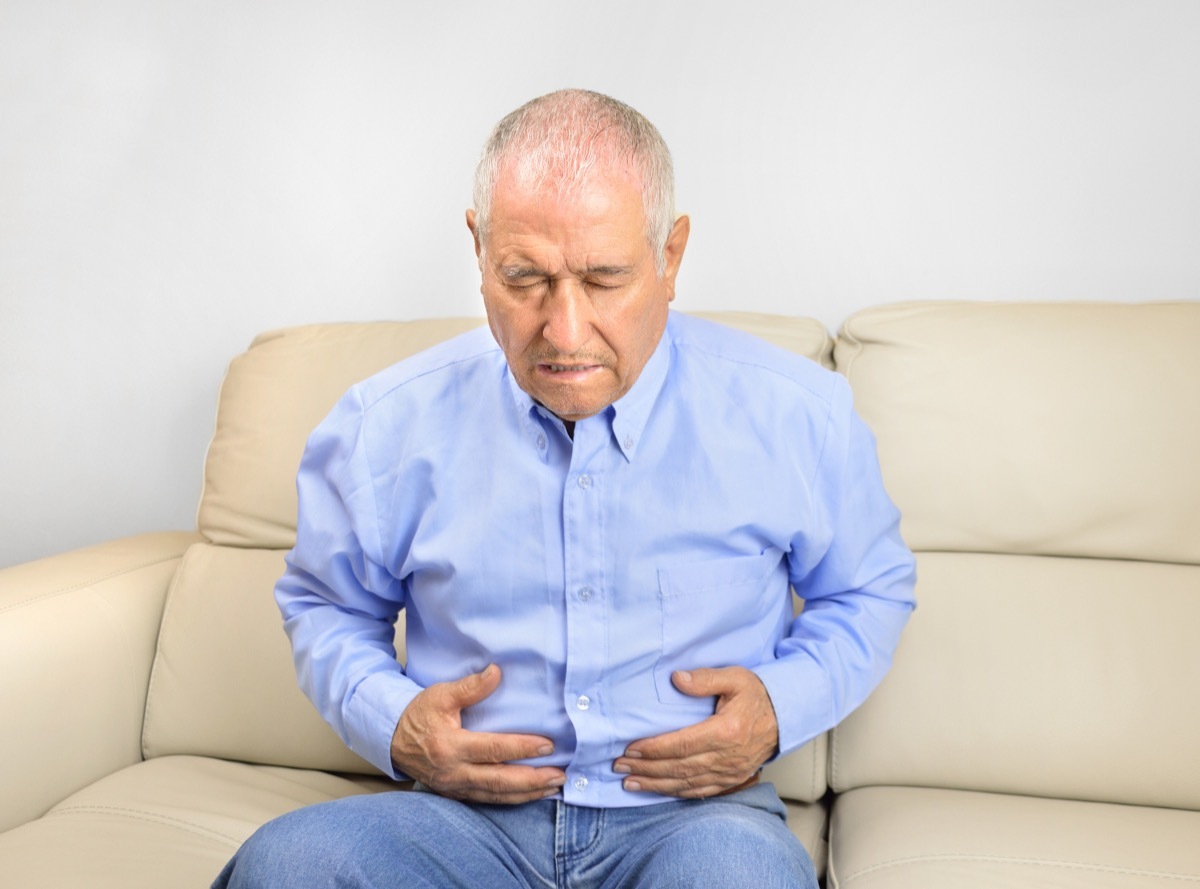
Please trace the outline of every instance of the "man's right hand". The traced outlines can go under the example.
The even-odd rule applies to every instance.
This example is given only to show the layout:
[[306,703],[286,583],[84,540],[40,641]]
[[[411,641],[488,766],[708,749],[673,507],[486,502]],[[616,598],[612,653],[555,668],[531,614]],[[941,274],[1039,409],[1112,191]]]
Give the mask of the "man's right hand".
[[401,716],[391,743],[391,758],[398,769],[441,795],[456,799],[485,803],[520,803],[552,796],[566,782],[562,769],[513,764],[513,760],[549,755],[554,750],[550,739],[535,735],[473,732],[462,728],[461,711],[485,699],[497,689],[501,678],[500,668],[493,663],[483,671],[452,682],[434,684],[420,692],[410,703]]

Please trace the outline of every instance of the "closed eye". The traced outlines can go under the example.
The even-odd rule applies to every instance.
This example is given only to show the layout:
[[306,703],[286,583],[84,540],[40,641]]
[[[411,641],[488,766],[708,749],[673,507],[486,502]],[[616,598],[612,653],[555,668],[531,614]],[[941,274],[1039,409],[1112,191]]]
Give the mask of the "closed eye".
[[502,279],[509,288],[519,290],[530,290],[544,284],[547,279],[543,272],[535,268],[520,266],[505,266],[500,269],[500,275]]
[[621,266],[601,266],[588,269],[585,283],[590,287],[607,290],[619,289],[627,284],[632,275],[632,269]]

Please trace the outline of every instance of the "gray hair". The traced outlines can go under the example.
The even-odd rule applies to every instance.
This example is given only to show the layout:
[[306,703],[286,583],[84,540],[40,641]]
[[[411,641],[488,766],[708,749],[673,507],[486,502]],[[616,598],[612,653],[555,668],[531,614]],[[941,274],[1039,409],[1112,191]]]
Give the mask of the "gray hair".
[[659,277],[665,272],[665,245],[675,220],[673,167],[669,151],[659,131],[638,111],[608,96],[586,90],[562,90],[534,99],[507,115],[496,125],[485,144],[476,171],[473,195],[477,234],[482,248],[486,243],[493,191],[502,172],[510,163],[538,187],[548,187],[566,193],[586,180],[591,171],[626,169],[640,179],[647,234]]

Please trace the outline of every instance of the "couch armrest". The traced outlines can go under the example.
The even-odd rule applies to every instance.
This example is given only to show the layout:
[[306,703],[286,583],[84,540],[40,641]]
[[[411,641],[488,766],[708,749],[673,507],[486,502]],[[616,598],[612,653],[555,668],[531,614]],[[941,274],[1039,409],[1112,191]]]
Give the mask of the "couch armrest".
[[173,532],[142,535],[69,552],[0,570],[0,713],[5,714],[0,732],[0,831],[37,817],[62,798],[101,777],[141,759],[141,733],[146,692],[165,595],[181,554],[200,537],[193,533]]

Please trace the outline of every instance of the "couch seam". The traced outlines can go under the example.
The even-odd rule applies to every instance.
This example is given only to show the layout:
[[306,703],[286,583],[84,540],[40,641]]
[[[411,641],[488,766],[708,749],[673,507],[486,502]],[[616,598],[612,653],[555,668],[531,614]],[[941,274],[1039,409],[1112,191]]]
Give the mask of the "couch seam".
[[200,826],[186,820],[163,815],[150,811],[124,807],[93,805],[74,805],[54,809],[43,818],[60,817],[78,814],[106,814],[163,825],[210,838],[231,843],[235,847],[241,846],[242,841],[236,838],[212,829]]
[[148,758],[148,741],[147,737],[157,680],[160,667],[162,634],[174,602],[174,593],[184,569],[184,562],[189,560],[194,547],[189,547],[180,557],[180,564],[167,589],[160,618],[154,656],[151,662],[150,673],[147,679],[145,702],[143,709],[140,737],[140,747],[143,758]]
[[130,566],[62,588],[47,592],[0,607],[0,614],[57,596],[64,595],[94,586],[125,575],[133,573],[181,558],[182,553],[175,553]]
[[[809,795],[815,801],[819,801],[820,797],[817,792],[818,788],[818,760],[817,751],[815,748],[812,760],[810,779],[810,786]],[[819,746],[819,740],[816,745]]]
[[829,730],[828,749],[828,769],[827,767],[829,789],[837,794],[837,789],[839,780],[838,775],[838,761],[837,756],[838,734],[838,726],[836,725]]
[[1049,859],[994,855],[945,854],[941,855],[925,855],[894,859],[876,864],[851,874],[837,882],[836,886],[844,886],[860,877],[882,870],[912,864],[932,862],[969,862],[1032,865],[1118,874],[1184,882],[1200,882],[1200,874],[1181,874],[1066,860]]

